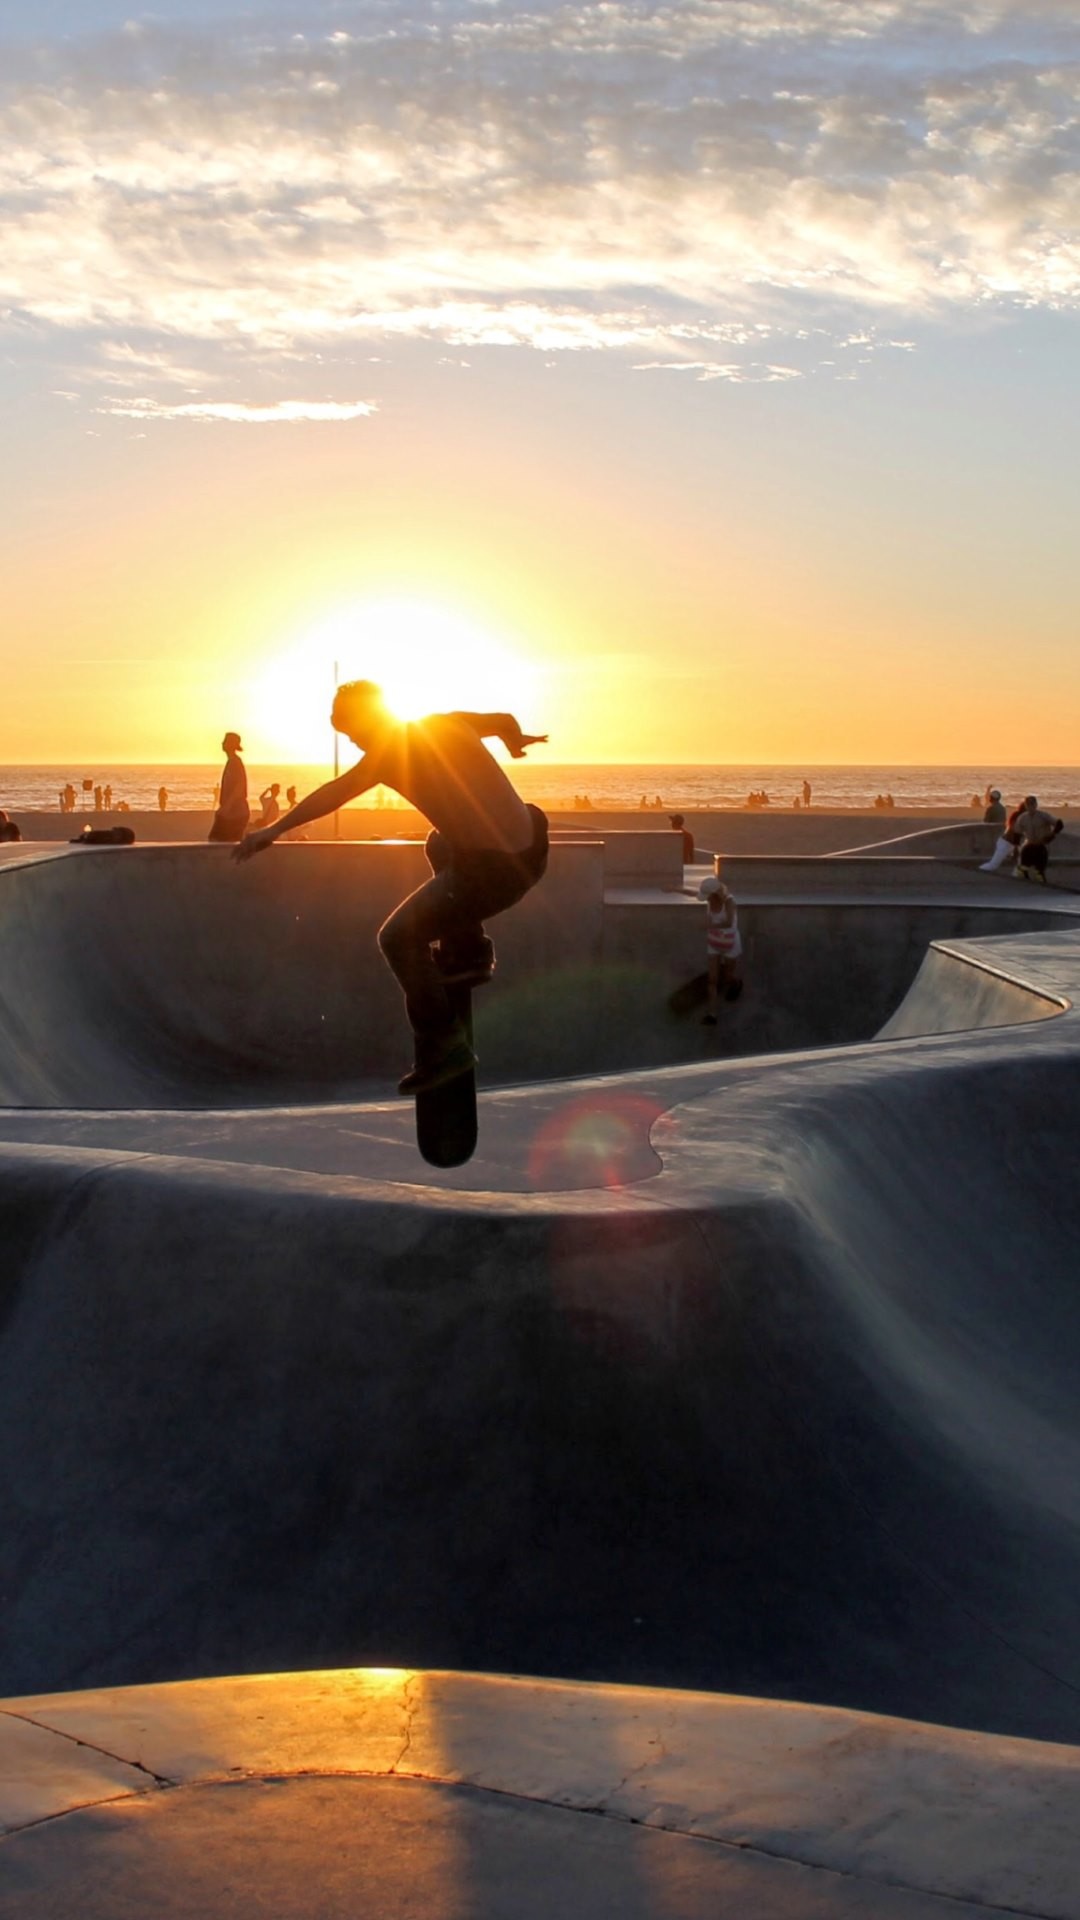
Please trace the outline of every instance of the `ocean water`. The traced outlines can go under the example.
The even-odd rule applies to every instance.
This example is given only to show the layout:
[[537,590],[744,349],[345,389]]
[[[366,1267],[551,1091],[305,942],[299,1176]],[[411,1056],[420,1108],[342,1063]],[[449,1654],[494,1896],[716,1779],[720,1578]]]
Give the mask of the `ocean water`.
[[[789,809],[805,778],[811,782],[814,806],[870,808],[878,794],[892,793],[897,809],[964,808],[989,785],[998,786],[1009,803],[1032,791],[1051,807],[1080,806],[1080,767],[739,765],[547,764],[538,756],[511,765],[512,779],[526,798],[564,808],[586,795],[594,808],[638,808],[643,797],[651,807],[659,795],[664,808],[741,807],[751,791],[765,790],[772,805]],[[76,789],[76,814],[93,812],[93,786],[111,784],[114,802],[125,799],[133,810],[157,807],[159,787],[167,788],[169,810],[209,809],[222,766],[222,762],[182,765],[0,766],[0,806],[15,814],[22,810],[56,810],[60,790],[69,779]],[[248,762],[249,787],[253,800],[273,780],[296,785],[300,796],[332,776],[332,766],[266,765]],[[376,804],[397,805],[395,795],[377,788]]]

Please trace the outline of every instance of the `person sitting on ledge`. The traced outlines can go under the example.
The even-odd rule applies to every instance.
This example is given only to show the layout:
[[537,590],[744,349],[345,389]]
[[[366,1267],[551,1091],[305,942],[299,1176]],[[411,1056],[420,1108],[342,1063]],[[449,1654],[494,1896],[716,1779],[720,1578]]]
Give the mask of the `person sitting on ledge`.
[[477,1062],[461,1020],[453,1020],[447,988],[452,983],[479,985],[491,977],[495,954],[482,922],[516,904],[543,877],[548,858],[548,824],[541,809],[524,803],[483,741],[499,737],[516,760],[547,735],[526,735],[509,713],[438,713],[405,725],[391,716],[378,685],[364,679],[340,686],[331,711],[331,725],[363,750],[358,765],[317,789],[273,825],[247,833],[233,853],[242,862],[269,848],[282,835],[332,813],[376,785],[389,786],[433,823],[425,848],[433,875],[393,912],[378,932],[379,946],[402,991],[415,1042],[415,1064],[398,1085],[404,1095],[425,1091],[469,1071]]
[[22,841],[21,830],[16,822],[12,821],[4,810],[0,808],[0,843],[17,843]]

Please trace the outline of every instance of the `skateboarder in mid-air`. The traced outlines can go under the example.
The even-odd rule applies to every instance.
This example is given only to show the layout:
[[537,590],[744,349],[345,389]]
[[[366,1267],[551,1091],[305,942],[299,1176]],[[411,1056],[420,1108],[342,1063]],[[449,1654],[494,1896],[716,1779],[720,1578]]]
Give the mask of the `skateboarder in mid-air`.
[[499,737],[515,759],[547,735],[525,735],[513,715],[448,712],[406,724],[394,720],[374,682],[354,681],[338,688],[331,714],[332,726],[364,751],[357,766],[317,789],[269,827],[247,833],[232,856],[241,862],[268,848],[276,838],[332,813],[376,785],[390,786],[433,823],[425,848],[433,876],[401,904],[379,930],[379,948],[402,988],[415,1042],[415,1063],[399,1084],[402,1094],[424,1093],[470,1071],[477,1063],[465,1025],[452,1011],[449,988],[482,984],[491,977],[495,954],[482,922],[516,904],[544,874],[548,853],[547,819],[539,808],[523,802],[483,741]]

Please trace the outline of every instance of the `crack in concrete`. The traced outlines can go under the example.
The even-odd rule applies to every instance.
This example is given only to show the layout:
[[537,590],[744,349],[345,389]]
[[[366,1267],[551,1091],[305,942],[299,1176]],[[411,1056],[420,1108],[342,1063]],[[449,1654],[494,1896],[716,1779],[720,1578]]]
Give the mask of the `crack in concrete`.
[[143,1774],[158,1788],[171,1788],[181,1783],[158,1773],[142,1762],[115,1753],[91,1741],[37,1719],[31,1715],[13,1711],[9,1706],[0,1709],[3,1716],[36,1728],[95,1754]]
[[[418,1772],[397,1773],[411,1741],[411,1720],[416,1709],[406,1703],[411,1679],[403,1690],[402,1705],[409,1719],[402,1752],[388,1769],[330,1767],[299,1768],[268,1774],[257,1768],[239,1778],[212,1775],[178,1782],[145,1771],[156,1788],[169,1793],[211,1787],[242,1786],[265,1779],[284,1784],[293,1779],[397,1780],[401,1783],[444,1787],[450,1791],[490,1795],[528,1805],[548,1807],[554,1812],[602,1819],[716,1847],[753,1859],[765,1860],[861,1886],[879,1887],[940,1902],[957,1913],[1001,1915],[1007,1920],[1063,1920],[1060,1912],[1008,1905],[975,1894],[955,1893],[906,1879],[900,1880],[840,1867],[754,1843],[681,1826],[656,1822],[612,1809],[610,1805],[574,1803],[481,1782]],[[150,1789],[130,1789],[111,1796],[60,1809],[0,1835],[0,1846],[33,1828],[68,1816],[144,1796]],[[42,1724],[4,1708],[0,1712],[37,1726]],[[650,1763],[645,1762],[626,1775],[628,1781]],[[115,1759],[103,1749],[91,1748]]]
[[[411,1697],[412,1691],[417,1684],[419,1676],[414,1674],[406,1679],[402,1688],[401,1707],[405,1723],[402,1747],[389,1769],[390,1774],[396,1774],[403,1764],[410,1749],[412,1741],[414,1719],[419,1707]],[[417,1774],[410,1777],[422,1777]]]

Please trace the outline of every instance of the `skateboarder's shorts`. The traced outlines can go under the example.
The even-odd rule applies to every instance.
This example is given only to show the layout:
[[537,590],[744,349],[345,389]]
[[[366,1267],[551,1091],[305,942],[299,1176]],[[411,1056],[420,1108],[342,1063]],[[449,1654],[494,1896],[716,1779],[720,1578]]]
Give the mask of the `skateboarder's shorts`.
[[[529,847],[517,854],[508,854],[501,851],[451,848],[448,866],[449,889],[454,906],[463,916],[482,921],[516,904],[542,877],[546,869],[549,850],[548,821],[542,810],[530,803],[527,808],[533,824],[533,836]],[[428,859],[437,872],[444,863],[438,856],[445,853],[445,841],[440,847],[432,848],[433,835],[428,838]]]
[[1048,850],[1045,843],[1038,843],[1028,842],[1022,846],[1019,857],[1019,863],[1023,868],[1045,874],[1048,863]]

